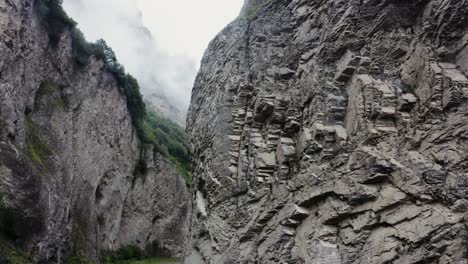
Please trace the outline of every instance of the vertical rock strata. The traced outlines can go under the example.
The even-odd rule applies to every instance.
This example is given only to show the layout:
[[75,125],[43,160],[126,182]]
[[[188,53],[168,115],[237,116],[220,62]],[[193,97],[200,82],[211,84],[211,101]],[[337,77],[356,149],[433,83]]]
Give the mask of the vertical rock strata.
[[211,43],[205,55],[194,88],[188,120],[189,143],[193,157],[194,175],[190,241],[185,260],[186,264],[209,263],[330,263],[334,264],[421,263],[467,263],[464,254],[467,232],[468,195],[468,1],[452,0],[336,0],[332,1],[286,0],[248,1],[240,17],[221,32]]
[[[64,259],[70,255],[84,256],[96,260],[109,251],[132,244],[145,248],[150,252],[171,255],[181,254],[186,229],[184,224],[187,212],[187,192],[182,178],[169,162],[151,150],[143,151],[130,117],[125,98],[120,91],[116,78],[105,69],[104,62],[94,58],[85,66],[78,66],[73,56],[71,33],[65,30],[55,48],[50,42],[48,33],[33,10],[34,0],[0,0],[0,192],[6,206],[15,210],[15,244],[31,251],[39,263],[64,263]],[[145,158],[140,160],[141,153],[146,153]],[[5,242],[2,235],[0,243]]]

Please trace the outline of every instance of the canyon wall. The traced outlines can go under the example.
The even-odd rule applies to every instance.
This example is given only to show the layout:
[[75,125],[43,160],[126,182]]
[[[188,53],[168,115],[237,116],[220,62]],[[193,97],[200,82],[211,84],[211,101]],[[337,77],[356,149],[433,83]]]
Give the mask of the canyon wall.
[[63,263],[65,258],[71,255],[86,257],[98,262],[102,256],[123,246],[136,245],[150,253],[174,256],[181,254],[186,231],[185,222],[188,210],[187,191],[182,177],[167,160],[149,146],[143,146],[132,123],[126,99],[115,76],[107,70],[104,61],[91,56],[87,65],[77,65],[70,30],[65,30],[55,44],[51,44],[50,33],[35,10],[37,1],[29,0],[0,0],[0,190],[5,206],[14,211],[15,216],[11,239],[14,243],[34,255],[38,263]]
[[193,203],[190,230],[190,239],[185,258],[186,264],[209,263],[321,263],[341,264],[414,263],[466,263],[466,248],[468,200],[468,1],[452,0],[315,0],[247,1],[239,18],[224,29],[209,45],[194,87],[188,119],[189,144],[193,157],[194,180],[191,196]]

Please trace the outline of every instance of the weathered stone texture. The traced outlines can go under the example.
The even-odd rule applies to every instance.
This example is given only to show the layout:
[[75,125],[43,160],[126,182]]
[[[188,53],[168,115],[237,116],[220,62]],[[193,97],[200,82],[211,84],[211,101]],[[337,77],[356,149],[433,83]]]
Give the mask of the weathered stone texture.
[[[467,235],[468,163],[468,81],[467,77],[468,1],[419,0],[403,1],[345,0],[323,1],[292,0],[274,1],[247,1],[242,15],[222,31],[211,43],[205,55],[195,84],[188,120],[189,144],[193,154],[194,180],[191,237],[185,260],[186,264],[207,263],[348,263],[361,264],[394,263],[465,263],[463,241]],[[253,17],[244,14],[252,3],[261,7]]]
[[129,244],[137,244],[151,251],[158,250],[171,255],[181,254],[182,241],[185,237],[185,222],[188,206],[186,199],[188,195],[182,178],[164,158],[148,156],[149,169],[145,172],[138,168],[142,146],[133,127],[125,98],[120,91],[115,77],[106,70],[103,62],[91,57],[88,66],[78,66],[73,58],[70,32],[65,31],[56,48],[51,45],[47,32],[35,15],[32,0],[0,0],[0,191],[7,206],[16,210],[20,214],[15,226],[19,236],[16,243],[34,254],[41,263],[63,263],[65,256],[80,255],[96,260],[104,253]]
[[147,164],[147,171],[133,179],[131,190],[125,200],[119,232],[119,239],[120,243],[125,245],[136,244],[146,248],[149,253],[157,256],[174,257],[181,257],[183,254],[183,247],[188,230],[187,222],[189,209],[188,204],[189,199],[184,180],[174,166],[158,152],[154,151],[151,148],[146,150],[145,157]]

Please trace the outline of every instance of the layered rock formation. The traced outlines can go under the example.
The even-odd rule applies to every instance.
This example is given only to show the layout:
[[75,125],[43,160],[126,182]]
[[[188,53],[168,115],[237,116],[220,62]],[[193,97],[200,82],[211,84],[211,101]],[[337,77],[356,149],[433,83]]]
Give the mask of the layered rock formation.
[[151,149],[143,151],[128,110],[126,101],[113,74],[106,70],[104,62],[91,57],[87,66],[78,66],[73,56],[71,34],[68,30],[62,34],[56,47],[50,43],[49,33],[36,15],[33,0],[0,0],[0,190],[6,206],[16,211],[14,230],[16,243],[31,252],[40,263],[62,263],[67,256],[76,255],[88,257],[96,261],[105,253],[130,244],[135,244],[152,252],[174,255],[180,254],[186,231],[184,225],[187,208],[187,192],[182,178],[169,162]]
[[331,1],[273,0],[269,1],[247,1],[241,16],[216,37],[208,48],[195,84],[188,120],[189,144],[194,157],[193,205],[190,246],[187,250],[185,263],[334,263],[406,263],[466,263],[464,239],[467,235],[468,187],[468,1],[450,0],[337,0]]

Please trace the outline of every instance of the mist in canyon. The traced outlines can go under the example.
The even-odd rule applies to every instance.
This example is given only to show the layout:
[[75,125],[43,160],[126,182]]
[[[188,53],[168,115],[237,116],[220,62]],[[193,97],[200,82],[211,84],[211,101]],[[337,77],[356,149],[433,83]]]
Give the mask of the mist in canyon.
[[[137,78],[140,84],[142,93],[149,108],[158,112],[184,126],[186,114],[190,100],[191,89],[197,72],[202,54],[211,38],[238,14],[242,0],[233,0],[227,1],[227,5],[218,1],[208,0],[193,3],[189,1],[152,1],[142,0],[138,1],[126,0],[64,0],[64,8],[73,19],[78,22],[78,26],[84,33],[88,41],[95,41],[102,38],[113,48],[119,60],[125,67],[127,71]],[[209,6],[216,7],[216,15],[210,14]]]

